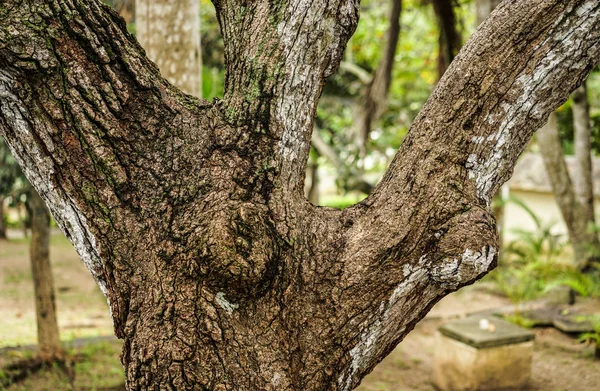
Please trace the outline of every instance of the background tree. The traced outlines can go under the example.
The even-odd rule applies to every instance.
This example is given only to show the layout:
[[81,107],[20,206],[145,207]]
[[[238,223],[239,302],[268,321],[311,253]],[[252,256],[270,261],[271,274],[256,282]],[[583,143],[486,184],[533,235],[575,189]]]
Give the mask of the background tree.
[[[30,257],[35,299],[36,321],[38,340],[38,348],[39,356],[45,361],[50,361],[62,357],[62,348],[60,340],[56,311],[53,281],[49,255],[50,225],[50,215],[42,200],[36,192],[27,182],[5,142],[0,136],[0,204],[3,204],[3,196],[10,195],[14,197],[25,193],[27,198],[26,204],[31,226]],[[4,222],[4,217],[0,216]]]
[[438,49],[438,79],[442,79],[441,78],[460,49],[462,45],[462,39],[461,34],[458,28],[458,22],[455,7],[458,7],[456,0],[429,0],[432,4],[437,20],[439,30]]
[[12,192],[14,184],[22,174],[17,162],[11,154],[9,149],[0,136],[0,239],[6,239],[6,217],[4,214],[4,206],[5,200]]
[[366,200],[343,211],[312,206],[303,196],[303,184],[315,112],[324,81],[339,66],[345,46],[359,19],[356,1],[214,1],[223,35],[226,74],[223,99],[210,103],[182,93],[163,79],[113,10],[97,1],[28,0],[16,7],[0,2],[0,128],[24,170],[108,297],[117,336],[124,339],[123,361],[129,390],[165,389],[350,390],[402,339],[440,298],[486,274],[497,262],[497,234],[490,208],[491,197],[509,177],[520,152],[553,110],[560,106],[600,60],[600,4],[589,0],[537,0],[507,1],[485,21],[459,53],[416,120],[382,181]]
[[574,263],[583,270],[588,269],[597,258],[600,251],[600,243],[597,234],[593,228],[595,224],[593,186],[592,166],[591,161],[591,127],[585,83],[573,93],[573,114],[575,154],[576,163],[572,175],[568,171],[563,152],[563,144],[561,140],[556,115],[552,114],[548,122],[538,133],[538,144],[551,185],[555,197],[568,230],[569,236],[574,252]]
[[[157,65],[165,78],[185,92],[200,97],[202,93],[202,62],[200,42],[200,21],[199,0],[180,0],[168,1],[136,0],[136,36],[148,55]],[[162,55],[166,50],[172,54],[167,56]]]
[[39,356],[45,361],[60,360],[64,359],[62,346],[59,335],[52,271],[50,261],[50,215],[43,201],[33,188],[29,188],[27,195],[27,208],[31,221],[30,257],[35,299],[37,335]]

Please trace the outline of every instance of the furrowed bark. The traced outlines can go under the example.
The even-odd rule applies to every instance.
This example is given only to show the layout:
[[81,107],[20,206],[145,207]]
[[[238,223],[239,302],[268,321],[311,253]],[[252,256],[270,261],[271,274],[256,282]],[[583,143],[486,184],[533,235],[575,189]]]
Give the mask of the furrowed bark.
[[405,336],[440,297],[484,275],[496,262],[496,233],[488,199],[510,175],[517,157],[533,133],[600,60],[600,5],[590,0],[533,0],[504,2],[478,30],[456,58],[418,118],[382,182],[367,200],[343,211],[311,206],[303,196],[303,182],[317,99],[325,79],[339,64],[345,44],[357,24],[358,4],[352,1],[291,0],[287,2],[215,0],[224,40],[227,71],[224,100],[211,104],[186,96],[165,82],[112,11],[93,0],[22,1],[15,7],[3,0],[0,8],[0,131],[104,290],[110,302],[117,335],[125,340],[122,360],[126,369],[128,390],[351,390]]

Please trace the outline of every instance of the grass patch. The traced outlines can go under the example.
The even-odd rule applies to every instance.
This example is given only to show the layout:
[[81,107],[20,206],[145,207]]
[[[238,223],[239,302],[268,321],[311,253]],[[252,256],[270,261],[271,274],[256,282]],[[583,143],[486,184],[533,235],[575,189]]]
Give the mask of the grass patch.
[[[71,368],[72,376],[68,375],[59,365],[48,366],[33,374],[17,384],[0,387],[0,391],[66,391],[78,390],[95,391],[124,389],[124,372],[119,359],[121,348],[121,341],[102,341],[85,345],[79,348],[69,350],[67,356],[75,358]],[[9,351],[0,354],[0,360],[3,368],[13,362],[31,353],[25,350],[23,351]],[[6,377],[6,371],[1,371],[0,376]]]

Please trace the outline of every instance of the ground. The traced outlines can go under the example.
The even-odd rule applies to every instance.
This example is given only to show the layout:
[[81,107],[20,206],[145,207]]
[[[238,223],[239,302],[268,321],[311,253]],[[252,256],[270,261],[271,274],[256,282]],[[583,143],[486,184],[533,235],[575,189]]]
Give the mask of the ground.
[[[123,391],[123,371],[119,361],[120,342],[115,339],[94,337],[112,335],[112,328],[105,300],[91,277],[66,239],[56,231],[51,244],[51,257],[57,295],[57,305],[62,339],[68,342],[69,353],[77,359],[70,376],[62,369],[57,367],[41,371],[19,384],[7,387],[5,391],[61,391],[65,390],[92,391]],[[362,383],[358,391],[424,391],[435,390],[430,382],[436,330],[444,322],[469,313],[507,306],[509,300],[489,291],[487,284],[475,284],[443,299],[415,329]],[[12,241],[0,241],[0,367],[33,354],[33,349],[24,347],[6,348],[36,343],[31,276],[29,269],[27,241],[12,230]],[[551,328],[535,330],[536,335],[532,378],[527,391],[585,391],[597,389],[600,379],[600,361],[593,361],[591,347],[576,343],[575,337],[567,336]],[[0,385],[3,375],[0,371]]]

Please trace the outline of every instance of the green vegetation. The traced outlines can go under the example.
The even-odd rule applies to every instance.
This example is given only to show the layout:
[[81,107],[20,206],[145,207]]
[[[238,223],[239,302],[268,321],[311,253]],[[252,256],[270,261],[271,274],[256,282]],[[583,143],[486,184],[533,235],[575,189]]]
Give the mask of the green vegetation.
[[[124,389],[124,372],[118,357],[121,349],[121,341],[114,340],[112,341],[100,341],[88,344],[81,347],[69,349],[67,353],[67,364],[63,366],[58,364],[43,367],[23,380],[12,384],[7,384],[12,371],[5,369],[0,372],[0,391],[65,391],[80,390],[93,391],[110,390],[115,391]],[[14,362],[32,357],[31,351],[25,350],[13,350],[0,353],[0,362],[4,368]]]

